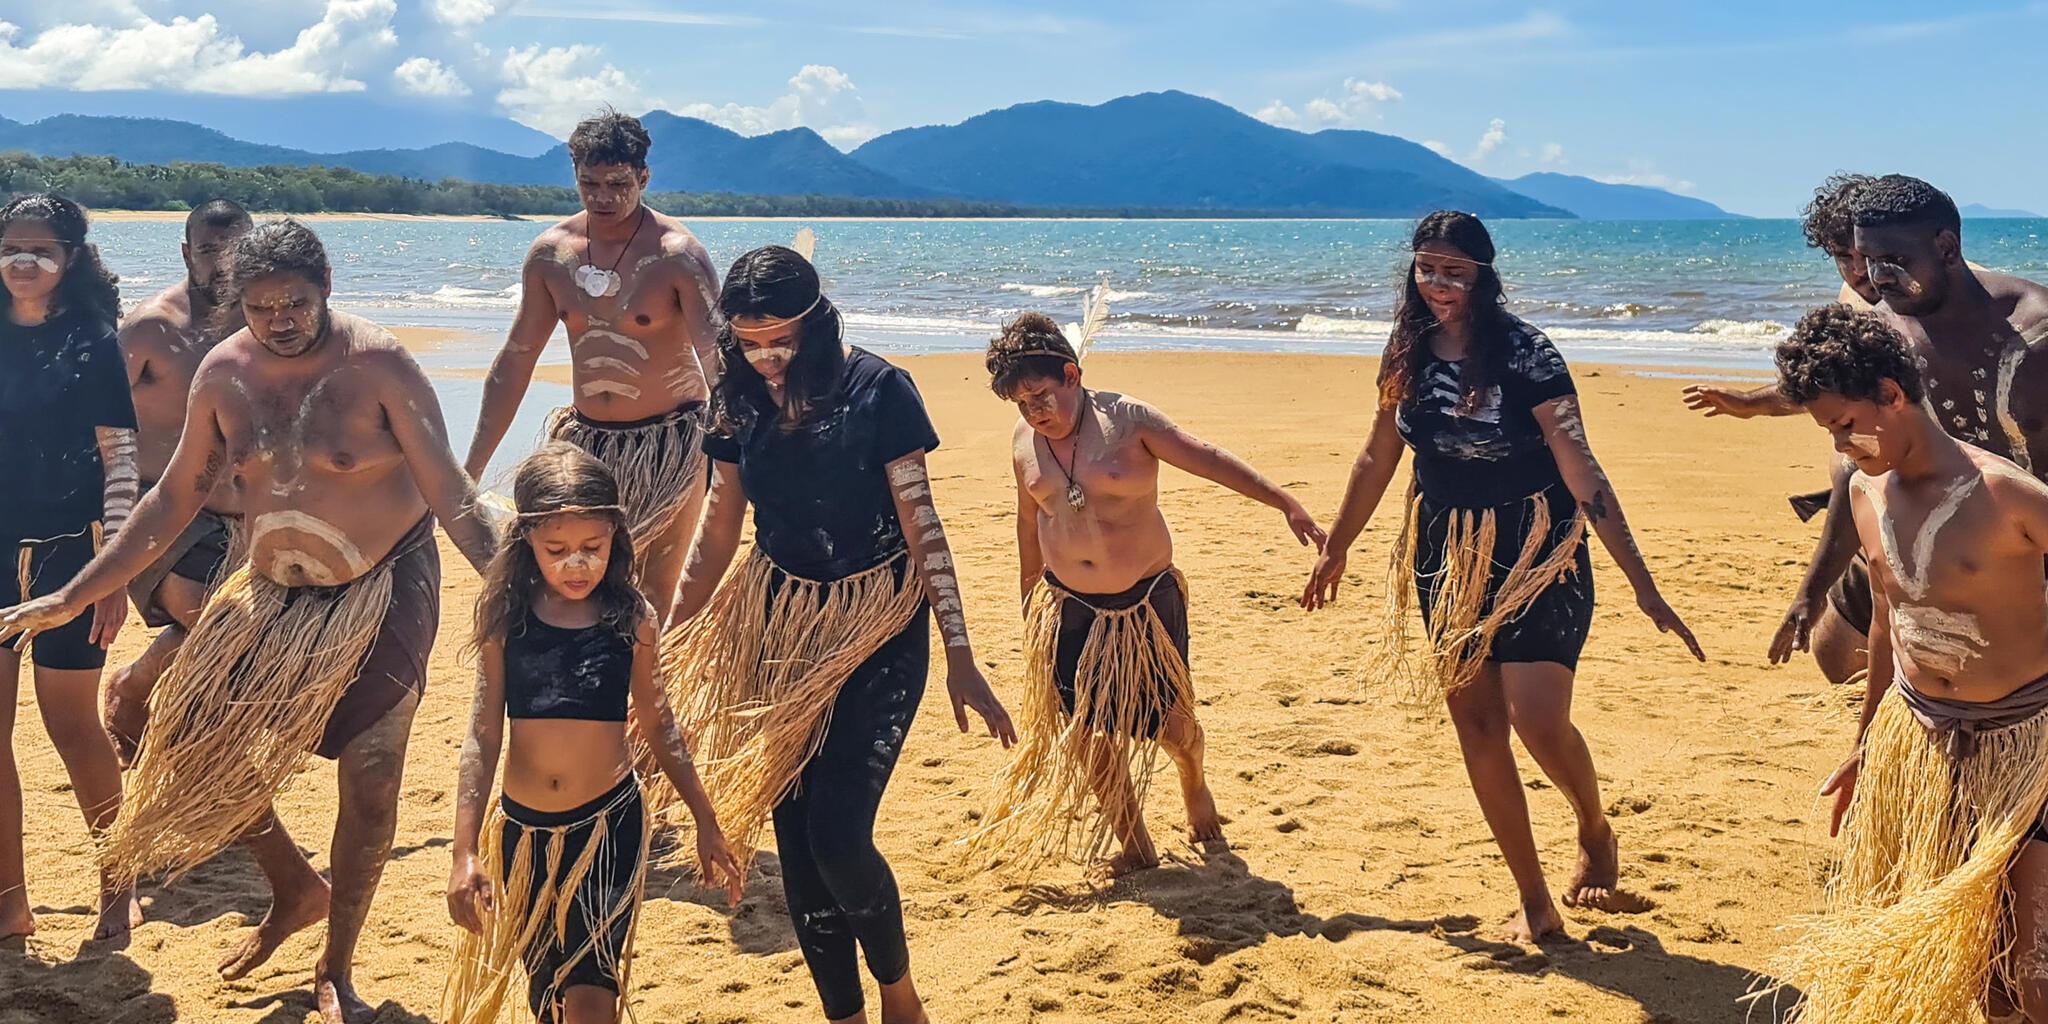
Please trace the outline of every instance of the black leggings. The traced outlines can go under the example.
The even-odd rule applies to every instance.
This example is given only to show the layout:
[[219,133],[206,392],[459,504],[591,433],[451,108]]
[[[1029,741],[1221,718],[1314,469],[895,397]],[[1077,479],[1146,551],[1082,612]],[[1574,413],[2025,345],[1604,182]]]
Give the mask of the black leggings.
[[900,981],[910,969],[896,878],[872,839],[878,807],[924,692],[929,665],[929,610],[921,609],[909,625],[852,673],[837,699],[821,750],[803,768],[796,791],[776,806],[773,815],[786,900],[794,929],[829,1020],[840,1020],[865,1008],[855,943],[865,952],[869,972],[883,985]]

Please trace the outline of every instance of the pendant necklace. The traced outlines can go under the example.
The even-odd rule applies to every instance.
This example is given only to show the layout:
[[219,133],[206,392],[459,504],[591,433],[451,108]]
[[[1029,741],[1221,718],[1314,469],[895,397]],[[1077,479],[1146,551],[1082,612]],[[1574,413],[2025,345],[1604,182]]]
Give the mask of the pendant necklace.
[[647,207],[642,205],[635,229],[609,268],[599,268],[590,261],[591,240],[586,238],[584,263],[574,270],[575,283],[592,298],[603,298],[616,294],[622,281],[616,270],[643,228],[647,219]]
[[[1080,485],[1066,466],[1061,463],[1048,438],[1045,442],[1047,451],[1067,482],[1066,499],[1071,508],[1077,511],[1085,510],[1087,504],[1086,497]],[[1079,441],[1080,417],[1085,416],[1088,409],[1088,395],[1084,388],[1081,398],[1081,411],[1077,421],[1074,433],[1075,446],[1073,456],[1075,470],[1079,468]]]

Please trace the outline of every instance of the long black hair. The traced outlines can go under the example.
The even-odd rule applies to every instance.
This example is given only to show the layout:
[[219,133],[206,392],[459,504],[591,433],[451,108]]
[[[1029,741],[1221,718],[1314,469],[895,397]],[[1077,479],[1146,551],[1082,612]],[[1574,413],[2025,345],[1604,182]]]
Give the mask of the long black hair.
[[[1487,229],[1476,216],[1460,211],[1435,211],[1419,221],[1412,235],[1410,252],[1431,241],[1447,245],[1477,264],[1473,287],[1467,298],[1472,346],[1460,364],[1460,377],[1464,392],[1461,402],[1478,402],[1488,386],[1506,372],[1513,318],[1506,312],[1503,285],[1493,266],[1497,251]],[[1428,342],[1430,333],[1439,326],[1418,287],[1412,254],[1403,276],[1402,297],[1380,371],[1380,400],[1382,409],[1396,406],[1419,390],[1421,374],[1432,358]]]
[[843,396],[844,347],[842,318],[834,305],[822,295],[820,279],[811,263],[791,248],[772,244],[745,253],[731,265],[719,296],[718,377],[711,399],[713,430],[735,437],[747,421],[774,406],[764,380],[746,359],[739,339],[732,332],[731,321],[738,318],[784,319],[801,316],[794,338],[796,351],[786,371],[781,423],[784,430],[794,430],[817,413],[835,407]]
[[[55,193],[34,193],[17,197],[0,208],[0,233],[18,221],[37,221],[48,225],[54,239],[63,244],[69,258],[53,301],[52,315],[67,313],[81,316],[108,330],[114,329],[122,316],[117,277],[105,265],[96,246],[87,240],[89,218],[83,206]],[[12,310],[12,295],[0,288],[0,315]]]
[[631,639],[636,635],[647,607],[634,582],[634,547],[620,501],[616,478],[608,467],[580,448],[556,440],[543,445],[514,469],[513,498],[519,515],[502,538],[499,549],[483,573],[483,585],[476,604],[474,632],[467,649],[475,652],[488,642],[503,643],[513,631],[523,628],[531,611],[534,595],[546,584],[528,537],[533,528],[555,514],[586,514],[608,519],[614,527],[606,572],[589,597],[598,603],[600,623]]

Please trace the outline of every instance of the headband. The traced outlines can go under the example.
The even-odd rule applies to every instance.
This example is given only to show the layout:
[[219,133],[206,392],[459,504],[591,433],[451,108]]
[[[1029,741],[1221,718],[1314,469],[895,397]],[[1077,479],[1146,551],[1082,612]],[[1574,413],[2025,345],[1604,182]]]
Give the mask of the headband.
[[567,505],[547,510],[527,512],[523,511],[516,514],[521,521],[531,521],[559,515],[580,514],[612,514],[623,515],[623,507],[614,503],[604,505]]
[[771,317],[747,317],[751,319],[759,319],[760,323],[743,328],[735,325],[735,330],[757,331],[774,329],[803,319],[818,308],[826,299],[821,293],[804,310],[793,316],[777,318]]

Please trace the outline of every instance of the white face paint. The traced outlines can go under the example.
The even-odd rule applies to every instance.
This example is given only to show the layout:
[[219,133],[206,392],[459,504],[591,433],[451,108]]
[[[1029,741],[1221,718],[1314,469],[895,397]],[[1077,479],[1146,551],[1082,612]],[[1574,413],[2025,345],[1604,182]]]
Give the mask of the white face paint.
[[765,364],[786,364],[794,358],[795,348],[791,346],[775,346],[759,348],[745,348],[742,352],[750,364],[758,368]]
[[605,567],[606,559],[595,552],[577,552],[552,562],[553,568],[559,573],[582,572],[598,572]]
[[25,268],[32,266],[47,274],[56,274],[61,271],[62,265],[46,256],[30,252],[17,252],[0,260],[0,269]]
[[1417,269],[1415,277],[1417,283],[1420,287],[1449,289],[1469,293],[1472,288],[1472,282]]
[[1851,433],[1848,437],[1848,445],[1855,456],[1860,456],[1864,458],[1876,458],[1879,454],[1879,440],[1876,435],[1855,433]]

